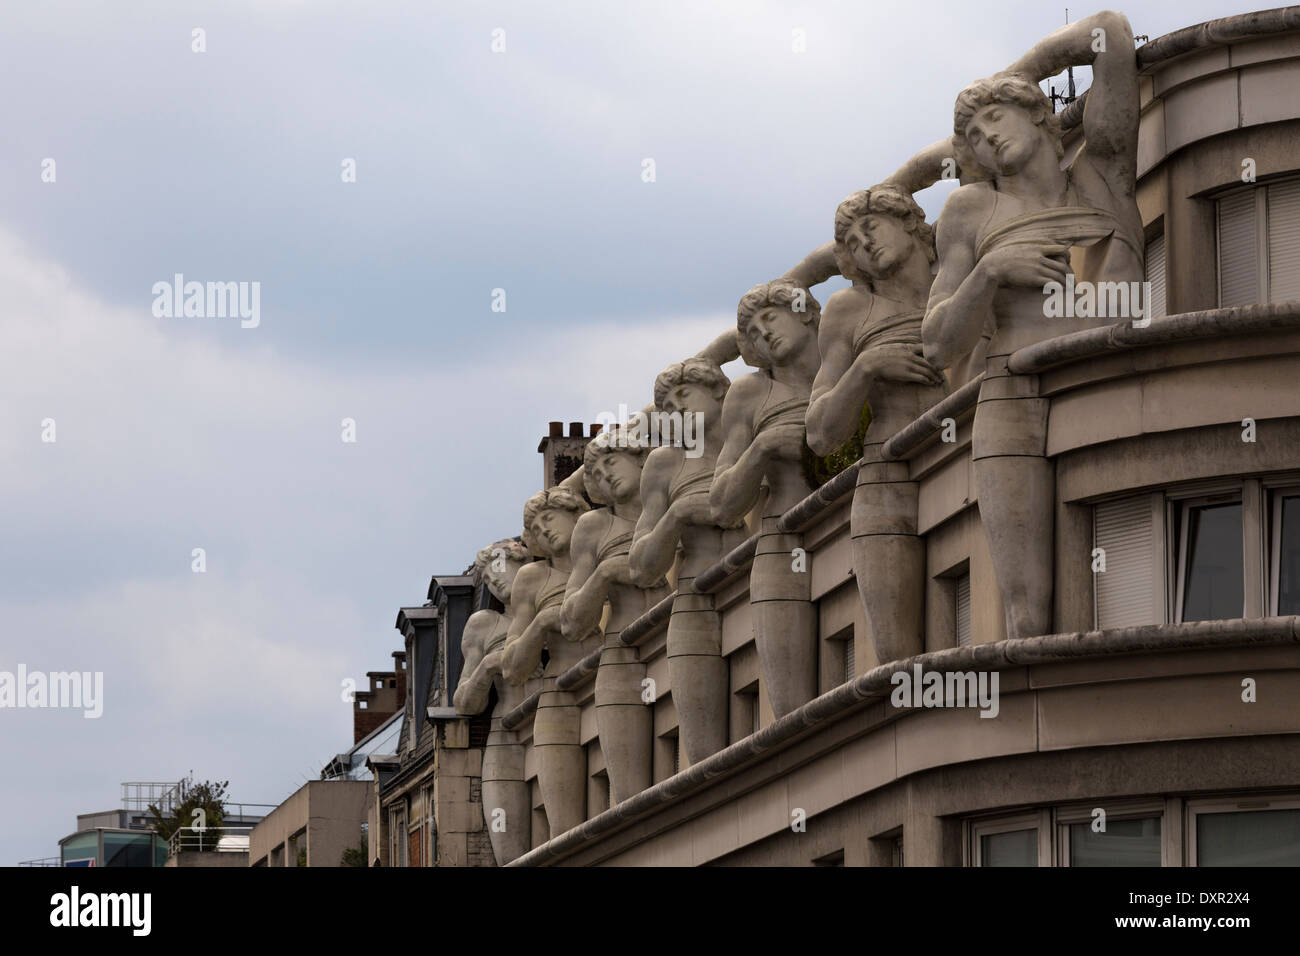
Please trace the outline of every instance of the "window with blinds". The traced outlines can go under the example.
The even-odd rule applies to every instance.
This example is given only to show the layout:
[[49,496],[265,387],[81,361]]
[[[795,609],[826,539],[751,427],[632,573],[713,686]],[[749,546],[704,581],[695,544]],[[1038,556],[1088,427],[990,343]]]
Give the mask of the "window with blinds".
[[1143,303],[1146,308],[1146,318],[1157,319],[1166,316],[1166,263],[1165,238],[1163,232],[1147,242],[1145,250],[1145,279],[1149,284],[1149,300]]
[[856,675],[855,652],[855,642],[852,627],[844,640],[844,661],[843,682],[846,683],[854,679]]
[[1094,507],[1094,549],[1093,558],[1096,628],[1103,629],[1161,623],[1163,616],[1156,611],[1163,605],[1163,569],[1152,497],[1146,494],[1099,504]]
[[1217,206],[1219,305],[1225,307],[1300,299],[1300,179],[1236,190],[1218,199]]
[[1267,186],[1269,301],[1274,302],[1300,299],[1300,180]]
[[971,642],[970,583],[970,575],[966,572],[955,579],[955,606],[956,640],[957,646],[969,646]]
[[1244,190],[1224,197],[1218,201],[1218,250],[1219,306],[1226,307],[1253,304],[1260,301],[1256,216],[1256,198],[1253,190]]

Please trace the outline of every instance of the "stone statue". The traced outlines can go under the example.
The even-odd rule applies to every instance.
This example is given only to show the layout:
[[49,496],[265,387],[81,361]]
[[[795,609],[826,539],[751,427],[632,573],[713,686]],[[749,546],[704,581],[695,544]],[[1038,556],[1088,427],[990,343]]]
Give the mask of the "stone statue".
[[634,529],[641,514],[640,481],[649,447],[641,435],[616,425],[593,438],[584,449],[584,480],[589,499],[604,506],[582,515],[575,526],[571,548],[573,565],[561,614],[562,633],[571,640],[598,630],[603,607],[609,606],[595,688],[596,724],[608,775],[612,802],[619,803],[652,785],[653,710],[642,697],[646,666],[639,661],[637,648],[624,645],[619,638],[623,628],[668,594],[666,583],[661,580],[647,590],[633,584],[628,560]]
[[515,614],[510,594],[518,572],[533,559],[520,540],[508,537],[478,551],[474,566],[490,593],[505,606],[502,612],[486,608],[473,613],[466,622],[461,642],[463,661],[461,678],[452,700],[457,713],[472,715],[481,713],[489,701],[490,691],[496,690],[496,702],[482,763],[482,796],[485,819],[497,864],[503,866],[531,849],[531,813],[529,788],[524,775],[524,747],[513,733],[502,728],[503,717],[523,701],[522,688],[506,681],[502,673],[505,644]]
[[[956,98],[953,144],[963,171],[979,168],[988,179],[961,186],[949,197],[937,226],[938,268],[922,330],[926,356],[935,366],[985,371],[973,427],[973,466],[980,511],[1006,612],[1008,638],[1046,634],[1052,628],[1054,465],[1046,456],[1047,400],[1039,397],[1037,376],[1011,376],[1006,368],[1009,355],[1023,346],[1092,326],[1113,324],[1135,316],[1105,316],[1089,319],[1054,317],[1046,305],[1051,282],[1064,285],[1073,248],[1079,283],[1140,282],[1144,276],[1142,220],[1135,200],[1136,152],[1139,109],[1137,68],[1130,26],[1122,15],[1105,11],[1055,31],[1004,72],[972,84]],[[1092,64],[1093,81],[1083,114],[1084,143],[1065,167],[1059,122],[1037,82],[1075,64]]]
[[516,577],[511,598],[517,611],[509,630],[502,669],[507,680],[519,686],[538,669],[544,647],[550,655],[542,675],[542,689],[533,724],[533,744],[537,761],[538,780],[552,839],[584,821],[586,797],[586,753],[580,742],[580,710],[574,694],[555,690],[556,679],[600,643],[597,634],[575,642],[563,638],[561,631],[561,608],[571,569],[570,544],[576,521],[590,509],[584,500],[567,489],[556,487],[534,494],[524,506],[524,540],[533,554],[544,559],[524,566]]
[[776,717],[783,716],[817,696],[817,611],[811,600],[810,574],[800,535],[779,533],[777,519],[813,491],[805,474],[805,420],[812,383],[819,364],[818,340],[819,304],[808,291],[788,279],[755,286],[739,301],[737,321],[741,354],[746,363],[760,370],[737,379],[727,391],[722,410],[723,443],[709,496],[713,518],[723,527],[741,521],[760,499],[761,484],[768,490],[761,514],[761,530],[750,575],[750,596],[755,640],[768,697]]
[[840,273],[853,284],[829,297],[819,332],[821,363],[814,383],[807,418],[808,443],[815,453],[827,455],[856,433],[865,403],[871,410],[851,513],[854,570],[878,662],[885,664],[923,651],[925,553],[918,531],[918,485],[910,480],[907,463],[882,461],[881,446],[890,437],[946,394],[946,379],[922,355],[921,328],[935,254],[932,229],[907,189],[888,182],[850,195],[837,208],[834,220],[834,254]]
[[677,588],[666,639],[672,695],[679,719],[679,744],[689,763],[698,762],[726,746],[729,683],[726,663],[721,654],[721,622],[712,595],[694,593],[692,585],[696,576],[745,539],[744,531],[721,527],[713,520],[708,499],[721,442],[721,409],[730,381],[713,360],[697,357],[672,365],[659,375],[655,383],[656,412],[698,415],[703,427],[699,445],[692,449],[679,444],[656,447],[648,455],[641,482],[642,514],[636,526],[629,560],[634,582],[643,587],[653,586],[672,567],[679,545],[682,556],[678,571]]

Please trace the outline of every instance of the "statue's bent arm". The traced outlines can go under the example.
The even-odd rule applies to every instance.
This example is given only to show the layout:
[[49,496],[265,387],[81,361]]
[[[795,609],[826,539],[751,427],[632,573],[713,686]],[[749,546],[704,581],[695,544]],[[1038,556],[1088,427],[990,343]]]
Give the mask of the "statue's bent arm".
[[861,409],[866,400],[871,381],[863,363],[856,362],[853,354],[851,338],[856,319],[865,304],[861,296],[849,290],[839,290],[830,297],[823,311],[818,333],[821,362],[813,383],[806,420],[808,446],[816,455],[829,455],[853,434],[861,419]]
[[936,231],[939,270],[932,287],[922,328],[925,359],[937,368],[947,368],[975,348],[992,313],[992,302],[998,286],[985,271],[977,267],[973,240],[975,207],[969,192],[977,186],[963,186],[950,196],[938,221]]
[[671,477],[671,469],[676,462],[675,449],[666,447],[652,450],[647,457],[640,484],[640,492],[643,509],[634,532],[629,561],[633,582],[639,587],[649,587],[662,579],[672,565],[680,535],[680,526],[670,512],[668,500],[668,488]]
[[759,377],[751,375],[740,379],[732,384],[724,399],[722,413],[724,441],[716,463],[714,478],[709,493],[709,503],[713,517],[721,525],[728,526],[744,516],[757,503],[766,464],[761,446],[757,444],[752,425],[753,405],[760,397],[754,383],[761,383]]
[[573,564],[567,584],[561,615],[561,633],[570,640],[584,639],[599,622],[601,610],[606,600],[608,588],[597,572],[596,556],[600,541],[610,519],[605,511],[593,511],[582,515],[575,526],[570,547]]

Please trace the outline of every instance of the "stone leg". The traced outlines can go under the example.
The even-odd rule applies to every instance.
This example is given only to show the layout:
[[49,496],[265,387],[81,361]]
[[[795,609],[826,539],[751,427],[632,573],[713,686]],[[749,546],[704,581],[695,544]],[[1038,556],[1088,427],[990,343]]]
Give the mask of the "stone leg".
[[908,479],[907,463],[878,461],[879,445],[867,448],[859,473],[851,513],[854,570],[878,664],[909,658],[923,651],[925,564],[924,544],[917,532],[918,485]]
[[612,803],[616,804],[633,796],[652,784],[653,708],[643,701],[641,684],[647,669],[639,660],[637,648],[622,645],[618,632],[607,633],[595,682],[596,724],[610,785]]
[[992,561],[1005,606],[1007,638],[1029,637],[1050,633],[1052,624],[1055,471],[1053,462],[1046,457],[1048,401],[1037,397],[1037,376],[1012,376],[1005,370],[1005,357],[990,360],[977,407],[972,433],[973,465],[981,519],[987,533]]
[[675,599],[666,637],[666,647],[673,698],[679,720],[680,748],[689,762],[693,765],[727,746],[728,684],[727,664],[721,654],[721,622],[712,595],[696,595],[691,589],[692,579],[678,581],[678,595]]
[[552,839],[585,821],[587,758],[580,741],[580,708],[573,693],[554,691],[555,678],[546,678],[534,719],[533,738],[538,770],[538,782],[546,812]]
[[803,570],[794,570],[794,549],[802,547],[802,534],[780,534],[776,529],[777,517],[764,517],[750,576],[750,596],[754,635],[769,700],[776,718],[780,718],[813,699],[817,693],[817,611],[811,600],[811,579],[805,555]]
[[515,742],[514,733],[494,727],[489,735],[482,762],[482,796],[485,822],[498,866],[503,866],[527,852],[531,846],[531,808],[529,804],[529,787],[524,778],[524,747]]

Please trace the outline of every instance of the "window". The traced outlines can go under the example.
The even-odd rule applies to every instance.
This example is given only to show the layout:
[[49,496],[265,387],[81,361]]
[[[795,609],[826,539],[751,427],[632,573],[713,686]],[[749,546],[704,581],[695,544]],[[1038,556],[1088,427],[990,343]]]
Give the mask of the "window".
[[904,850],[904,839],[901,834],[893,841],[892,858],[891,866],[902,867],[905,865]]
[[1164,623],[1165,615],[1164,576],[1161,572],[1162,554],[1164,498],[1162,494],[1143,494],[1097,504],[1094,508],[1094,549],[1092,557],[1096,627],[1115,628]]
[[1066,824],[1062,828],[1062,862],[1071,867],[1161,866],[1162,862],[1161,820],[1160,815],[1126,819],[1108,815],[1105,819],[1105,830],[1098,830],[1093,820]]
[[1012,816],[975,821],[971,824],[968,852],[972,865],[983,867],[1017,867],[1050,866],[1051,850],[1050,810],[1043,809]]
[[390,810],[390,866],[404,867],[408,865],[408,852],[406,816],[404,807],[395,807]]
[[1300,800],[1271,798],[1192,802],[1188,806],[1189,863],[1201,867],[1230,866],[1300,866]]
[[1217,201],[1217,224],[1219,304],[1224,307],[1300,299],[1300,180],[1292,180],[1238,189],[1224,195]]
[[550,839],[549,828],[549,823],[543,806],[535,806],[532,811],[531,828],[532,837],[531,841],[533,848],[546,843]]
[[1166,316],[1166,265],[1165,238],[1162,232],[1152,237],[1146,244],[1145,253],[1145,279],[1149,284],[1149,299],[1143,303],[1146,309],[1146,318],[1157,319]]
[[845,852],[843,848],[812,860],[812,865],[818,867],[841,867],[845,866]]
[[973,643],[972,615],[970,581],[970,562],[968,558],[964,558],[955,564],[941,569],[933,577],[927,591],[927,630],[934,632],[936,643],[951,641],[948,646],[960,647],[969,646]]
[[854,626],[850,624],[826,637],[823,643],[820,686],[823,692],[831,690],[855,678],[855,665]]
[[1300,179],[1267,186],[1267,225],[1269,302],[1300,299]]
[[[1116,801],[1104,798],[1053,808],[1042,808],[964,820],[964,863],[973,866],[1044,866],[1095,867],[1148,866],[1300,866],[1300,793],[1264,793],[1189,799],[1165,795]],[[1101,821],[1097,809],[1105,810],[1104,830],[1093,829]]]
[[1272,507],[1271,588],[1270,614],[1283,616],[1300,614],[1300,489],[1287,489],[1274,492]]
[[1244,578],[1242,504],[1237,495],[1217,495],[1177,502],[1179,543],[1177,577],[1176,621],[1185,622],[1239,618],[1244,616]]
[[1218,200],[1218,237],[1219,305],[1225,307],[1252,304],[1260,301],[1256,228],[1256,197],[1253,188],[1235,192]]
[[602,770],[591,775],[588,793],[588,819],[593,818],[607,810],[612,806],[612,793],[607,771]]
[[[734,690],[729,708],[729,742],[735,743],[748,737],[759,730],[759,681],[753,680],[748,684]],[[837,649],[838,644],[828,642],[827,646],[832,656]],[[670,761],[674,759],[671,751],[666,751],[665,760]],[[665,736],[665,747],[671,745],[671,741]],[[824,657],[821,663],[825,668],[828,660]],[[838,680],[829,682],[834,686],[838,686]],[[837,671],[834,677],[840,676]],[[674,766],[669,762],[668,767]]]
[[955,579],[955,626],[957,646],[969,646],[971,642],[970,585],[970,576],[968,572],[961,575]]

